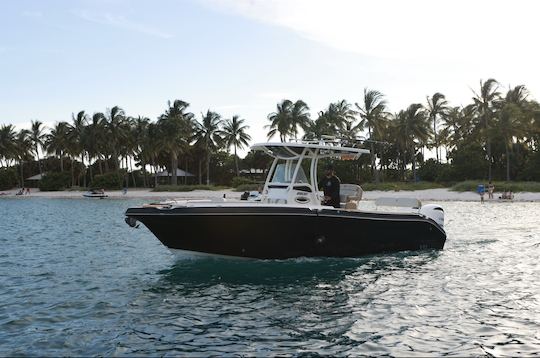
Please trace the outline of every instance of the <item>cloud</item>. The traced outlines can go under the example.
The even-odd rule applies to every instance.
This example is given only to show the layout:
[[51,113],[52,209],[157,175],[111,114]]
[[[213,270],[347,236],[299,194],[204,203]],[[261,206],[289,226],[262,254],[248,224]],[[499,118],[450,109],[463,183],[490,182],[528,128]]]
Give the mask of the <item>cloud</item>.
[[530,43],[536,43],[537,23],[536,17],[540,9],[540,2],[517,0],[510,5],[506,0],[461,0],[443,1],[421,0],[386,0],[370,1],[348,0],[199,0],[205,5],[215,10],[239,15],[269,24],[287,28],[309,39],[340,50],[381,58],[428,62],[432,60],[468,63],[491,63],[495,61],[504,65],[508,60],[525,59],[532,64],[538,60],[540,51]]
[[71,13],[82,19],[91,22],[110,26],[130,31],[141,33],[148,35],[165,39],[169,39],[174,36],[171,34],[128,19],[124,16],[120,15],[116,15],[109,13],[94,13],[84,10],[75,10]]

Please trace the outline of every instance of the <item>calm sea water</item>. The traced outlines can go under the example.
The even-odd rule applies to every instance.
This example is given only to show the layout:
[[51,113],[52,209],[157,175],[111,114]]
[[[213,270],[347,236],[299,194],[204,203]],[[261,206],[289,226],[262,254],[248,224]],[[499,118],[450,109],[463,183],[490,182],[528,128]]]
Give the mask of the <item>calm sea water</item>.
[[366,355],[527,355],[540,354],[540,203],[489,204],[446,202],[448,240],[444,250],[382,255],[353,259],[304,259],[284,261],[237,261],[177,258],[168,252],[146,228],[133,230],[123,223],[123,212],[127,207],[139,204],[141,200],[16,199],[0,198],[0,355],[221,355],[225,354],[262,355],[283,354]]

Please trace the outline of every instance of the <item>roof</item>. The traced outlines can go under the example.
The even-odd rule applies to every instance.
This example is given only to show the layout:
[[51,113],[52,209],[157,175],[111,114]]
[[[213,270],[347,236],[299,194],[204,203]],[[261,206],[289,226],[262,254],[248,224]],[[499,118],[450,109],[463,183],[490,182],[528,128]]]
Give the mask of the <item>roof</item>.
[[39,174],[32,176],[25,179],[26,180],[41,180],[44,175],[45,177],[45,174],[41,175],[43,174]]
[[[181,169],[178,169],[177,167],[176,174],[179,177],[193,177],[194,175]],[[172,175],[167,171],[161,171],[163,172],[158,172],[157,175],[159,177],[168,177]]]
[[344,147],[335,142],[329,142],[319,141],[317,142],[288,142],[266,143],[258,143],[251,146],[251,150],[260,150],[275,158],[286,159],[295,159],[301,157],[303,152],[306,157],[336,157],[344,159],[354,159],[363,154],[368,154],[371,152],[365,149],[348,147]]

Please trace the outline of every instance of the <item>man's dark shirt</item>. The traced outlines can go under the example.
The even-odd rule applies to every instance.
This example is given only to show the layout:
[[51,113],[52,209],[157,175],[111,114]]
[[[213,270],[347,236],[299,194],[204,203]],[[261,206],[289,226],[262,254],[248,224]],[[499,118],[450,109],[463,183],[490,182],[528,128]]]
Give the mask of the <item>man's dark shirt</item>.
[[338,208],[340,207],[340,180],[334,175],[329,178],[325,176],[319,183],[319,187],[323,189],[324,195],[330,197],[330,200],[326,201],[325,204]]

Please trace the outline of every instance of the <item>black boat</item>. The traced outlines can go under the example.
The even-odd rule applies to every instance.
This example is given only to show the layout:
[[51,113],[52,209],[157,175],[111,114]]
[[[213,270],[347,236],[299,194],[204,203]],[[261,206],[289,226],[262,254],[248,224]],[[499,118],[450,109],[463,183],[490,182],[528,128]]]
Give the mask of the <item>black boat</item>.
[[363,149],[344,147],[332,142],[257,143],[252,149],[262,150],[275,158],[267,177],[260,202],[216,202],[202,200],[188,201],[175,201],[130,208],[126,211],[126,222],[131,226],[137,226],[137,221],[143,222],[168,249],[187,251],[200,254],[265,259],[283,259],[301,257],[353,257],[384,252],[430,249],[442,249],[446,240],[443,209],[437,205],[418,206],[415,212],[396,212],[363,211],[356,209],[359,195],[343,195],[341,209],[321,205],[322,194],[317,187],[317,165],[320,158],[328,157],[352,159],[369,151]]

